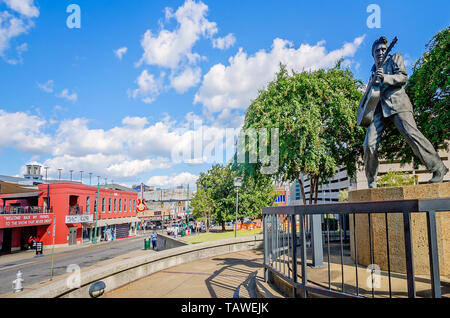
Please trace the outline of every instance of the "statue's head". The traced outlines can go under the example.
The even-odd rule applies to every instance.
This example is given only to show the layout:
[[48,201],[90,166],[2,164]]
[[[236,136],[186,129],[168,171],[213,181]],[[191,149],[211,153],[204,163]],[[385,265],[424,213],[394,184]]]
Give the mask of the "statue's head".
[[388,46],[388,40],[386,37],[382,36],[376,40],[375,41],[372,46],[372,55],[374,59],[376,65],[378,66],[383,58],[387,50]]

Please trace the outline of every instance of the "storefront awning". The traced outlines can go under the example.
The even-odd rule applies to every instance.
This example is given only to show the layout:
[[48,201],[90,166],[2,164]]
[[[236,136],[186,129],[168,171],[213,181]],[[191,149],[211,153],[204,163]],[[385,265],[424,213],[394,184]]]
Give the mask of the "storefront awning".
[[[112,225],[122,224],[129,223],[138,222],[140,221],[139,218],[135,217],[126,217],[122,218],[118,218],[106,219],[102,219],[97,221],[97,227],[102,227]],[[95,226],[95,219],[93,224],[92,222],[92,226]]]
[[30,198],[39,196],[39,192],[25,192],[27,193],[22,193],[10,194],[3,197],[0,199],[7,200],[13,200]]

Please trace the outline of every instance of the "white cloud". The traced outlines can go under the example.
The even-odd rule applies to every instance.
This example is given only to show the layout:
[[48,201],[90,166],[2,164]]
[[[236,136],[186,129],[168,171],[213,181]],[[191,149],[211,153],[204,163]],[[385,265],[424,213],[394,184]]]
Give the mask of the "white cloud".
[[[55,93],[55,97],[63,98],[74,103],[77,101],[78,97],[79,96],[75,93],[70,94],[68,88],[64,89],[59,93]],[[38,87],[43,91],[47,93],[52,93],[55,91],[54,86],[54,81],[52,80],[48,80],[48,81],[42,84],[41,83],[37,83]]]
[[120,141],[115,139],[114,134],[106,132],[102,129],[89,129],[87,125],[88,124],[88,120],[80,118],[69,120],[65,120],[60,123],[55,135],[55,144],[53,152],[53,155],[60,156],[65,154],[75,156],[80,156],[97,153],[110,154],[119,153],[123,152],[123,147]]
[[[223,38],[213,39],[214,35],[218,33],[217,23],[207,20],[208,6],[200,1],[187,0],[174,12],[172,8],[165,8],[165,21],[168,22],[175,20],[177,24],[174,30],[170,30],[166,29],[163,23],[160,23],[161,30],[155,33],[148,29],[144,34],[141,40],[141,45],[144,51],[142,56],[135,66],[148,65],[157,66],[161,68],[165,68],[170,70],[169,78],[171,87],[181,94],[200,83],[202,74],[198,63],[207,58],[193,51],[195,44],[202,39],[210,39],[214,47],[224,49],[234,44],[235,40],[234,36],[230,34]],[[142,100],[147,103],[151,103],[159,94],[159,89],[149,89],[150,95],[142,94],[145,90],[140,87],[129,95],[135,98],[139,95],[145,96]],[[153,87],[154,78],[147,74],[146,77],[149,87]]]
[[34,5],[33,0],[4,0],[7,6],[10,11],[0,11],[0,55],[6,62],[14,65],[22,62],[22,53],[27,50],[27,44],[25,43],[16,46],[17,58],[10,58],[6,56],[6,52],[11,46],[11,41],[19,36],[28,32],[34,25],[33,18],[37,18],[39,15],[39,10]]
[[196,86],[201,80],[201,69],[197,67],[197,68],[186,67],[182,73],[172,78],[171,79],[171,86],[180,94],[185,92],[190,88]]
[[220,38],[213,39],[213,46],[214,48],[218,48],[222,50],[226,49],[234,45],[236,41],[236,39],[233,34],[229,33],[227,36]]
[[58,177],[58,169],[62,168],[62,179],[67,179],[69,174],[69,170],[73,170],[77,172],[82,170],[86,172],[95,171],[95,174],[110,179],[121,180],[133,180],[133,177],[141,173],[148,172],[155,169],[166,168],[170,167],[170,165],[165,158],[157,158],[152,160],[148,159],[142,160],[133,160],[129,157],[123,154],[107,155],[100,153],[96,154],[90,154],[83,156],[74,156],[66,154],[49,159],[44,162],[44,165],[50,167],[49,172],[49,177],[54,178]]
[[129,160],[118,163],[117,164],[113,164],[107,167],[108,175],[114,175],[122,177],[133,177],[143,172],[147,172],[156,169],[162,169],[169,168],[171,165],[167,158],[160,158],[153,160],[148,159],[142,160]]
[[114,50],[114,54],[120,59],[118,60],[122,60],[124,54],[125,55],[127,52],[128,48],[126,47],[122,47],[116,50]]
[[148,124],[148,120],[146,118],[142,117],[126,117],[122,120],[122,124],[126,126],[134,127],[138,128],[142,128]]
[[67,89],[63,89],[61,92],[61,93],[54,95],[61,98],[63,98],[74,103],[77,101],[78,95],[75,93],[69,94],[69,90]]
[[48,80],[45,84],[37,83],[37,84],[43,91],[48,93],[52,93],[54,89],[54,81],[52,80]]
[[[65,171],[89,171],[118,181],[131,180],[140,174],[147,173],[156,169],[167,169],[178,163],[185,164],[201,164],[216,159],[222,163],[232,155],[232,151],[226,152],[226,159],[223,153],[225,146],[222,141],[226,133],[225,128],[206,126],[201,126],[201,122],[192,126],[192,121],[199,121],[199,117],[192,113],[188,113],[182,122],[171,121],[169,117],[151,124],[146,117],[125,117],[120,124],[109,129],[91,128],[88,120],[84,118],[77,118],[60,121],[45,120],[42,115],[32,116],[25,113],[10,113],[0,110],[0,144],[0,149],[7,147],[12,147],[24,153],[35,155],[45,155],[49,157],[43,164],[53,169],[52,178],[57,177],[57,169],[61,167]],[[53,125],[57,125],[55,131],[51,133],[45,133]],[[55,106],[56,111],[62,108]]]
[[229,65],[215,64],[204,77],[202,84],[194,99],[194,103],[202,103],[207,111],[214,113],[235,109],[246,109],[250,103],[257,95],[259,89],[263,89],[274,77],[279,68],[280,62],[286,65],[288,70],[302,71],[333,67],[339,59],[353,56],[366,36],[357,37],[353,42],[344,44],[342,48],[327,53],[323,40],[315,45],[303,44],[297,49],[293,48],[293,44],[289,41],[277,38],[274,40],[270,51],[261,50],[253,55],[249,56],[240,48],[237,54],[229,58]]
[[11,113],[6,112],[0,109],[0,147],[12,147],[20,151],[36,154],[47,153],[52,151],[52,144],[50,136],[49,136],[41,131],[47,123],[44,119],[21,112]]
[[130,89],[128,92],[129,96],[133,97],[134,99],[139,98],[145,103],[149,104],[153,102],[160,93],[162,86],[162,80],[166,74],[161,73],[160,78],[156,80],[153,74],[149,74],[147,70],[143,70],[139,77],[137,78],[136,82],[139,88],[132,91]]
[[24,33],[26,33],[30,26],[26,22],[19,18],[18,18],[6,11],[0,13],[0,54],[3,55],[6,50],[10,47],[10,40]]
[[171,187],[188,184],[193,185],[195,185],[198,178],[198,176],[190,173],[188,172],[183,172],[181,173],[169,176],[165,175],[166,176],[154,176],[148,179],[146,183],[147,185],[151,185],[159,187]]
[[34,5],[34,1],[32,0],[3,0],[9,8],[29,18],[35,18],[39,16],[39,12],[38,8]]
[[149,65],[157,65],[163,67],[174,69],[180,66],[180,63],[196,60],[199,56],[192,53],[192,49],[195,43],[202,37],[211,38],[217,31],[216,23],[208,21],[205,17],[209,8],[202,2],[197,3],[191,0],[187,0],[183,6],[179,7],[174,14],[170,8],[166,8],[166,21],[174,18],[178,23],[178,28],[173,31],[162,29],[159,33],[154,35],[150,29],[146,31],[141,41],[144,53],[138,65],[145,63]]

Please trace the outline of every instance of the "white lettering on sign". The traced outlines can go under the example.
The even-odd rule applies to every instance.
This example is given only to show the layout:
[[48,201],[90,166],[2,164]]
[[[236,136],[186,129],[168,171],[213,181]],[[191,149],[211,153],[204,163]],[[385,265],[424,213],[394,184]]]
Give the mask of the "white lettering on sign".
[[50,224],[51,222],[50,215],[46,214],[48,215],[39,215],[39,217],[36,215],[13,215],[15,216],[7,215],[0,215],[0,228],[5,227],[29,226],[46,224]]

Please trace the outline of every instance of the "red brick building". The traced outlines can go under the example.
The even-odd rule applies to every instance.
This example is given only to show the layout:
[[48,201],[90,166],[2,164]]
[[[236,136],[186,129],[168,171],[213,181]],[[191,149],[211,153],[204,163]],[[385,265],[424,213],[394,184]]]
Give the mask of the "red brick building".
[[53,244],[53,226],[55,226],[55,245],[72,245],[90,242],[95,235],[94,231],[97,227],[97,240],[122,238],[135,234],[137,224],[139,220],[136,216],[137,192],[100,188],[99,194],[98,211],[96,211],[97,193],[97,187],[83,185],[78,183],[66,182],[48,184],[40,184],[35,192],[4,194],[0,195],[0,251],[5,252],[18,250],[25,247],[29,236],[39,236],[45,247]]

